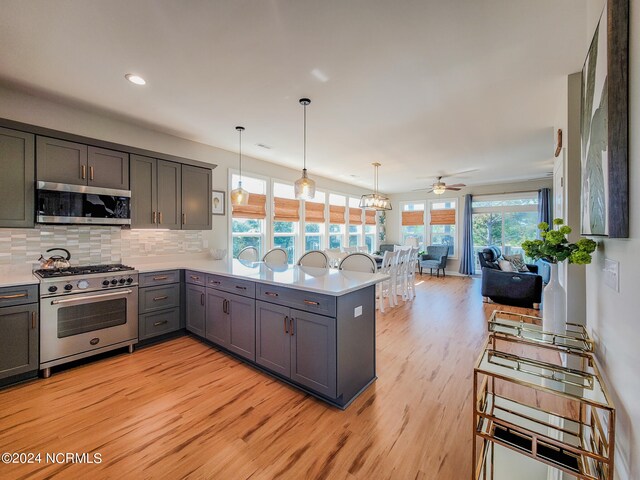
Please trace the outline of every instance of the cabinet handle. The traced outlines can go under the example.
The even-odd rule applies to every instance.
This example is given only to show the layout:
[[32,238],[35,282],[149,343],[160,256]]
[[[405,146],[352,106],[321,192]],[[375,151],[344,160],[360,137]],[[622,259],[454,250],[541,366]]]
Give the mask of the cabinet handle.
[[31,327],[32,329],[36,329],[36,323],[35,312],[32,312],[31,315]]
[[218,286],[222,283],[219,281],[211,280],[208,282],[212,285],[214,285]]
[[319,304],[321,303],[314,301],[308,300],[305,300],[302,302],[308,305],[317,306],[321,305]]
[[85,165],[81,165],[81,177],[82,179],[86,179],[86,167]]
[[186,213],[183,213],[182,215],[183,219],[182,223],[186,225],[187,223],[187,218]]
[[228,299],[225,299],[223,305],[223,309],[224,313],[229,314],[230,314],[230,308],[229,310],[230,302]]
[[159,326],[165,324],[169,323],[168,322],[168,320],[164,320],[162,321],[154,322],[154,326]]
[[235,288],[241,290],[247,290],[247,287],[243,286],[236,285]]
[[273,297],[277,297],[279,296],[278,293],[272,292],[265,292],[265,295]]
[[27,297],[29,295],[26,293],[22,293],[18,294],[4,295],[0,296],[0,299],[11,299]]
[[159,224],[162,224],[163,220],[162,219],[162,212],[159,212],[158,216],[159,218]]
[[204,306],[205,304],[205,295],[203,292],[201,295],[201,305]]
[[94,168],[95,167],[91,166],[89,168],[89,178],[90,180],[94,180]]
[[294,334],[294,319],[292,316],[290,319],[290,335],[293,336]]
[[152,280],[157,281],[166,280],[169,278],[166,276],[156,276],[152,278],[154,279]]
[[166,295],[163,296],[155,297],[154,296],[153,301],[158,301],[167,299],[169,297]]
[[154,210],[152,213],[152,223],[155,224],[157,223],[157,214]]
[[289,318],[290,317],[286,316],[284,318],[284,333],[287,334],[289,333],[287,327],[288,322]]
[[190,278],[193,280],[198,280],[201,278],[198,276],[190,275]]

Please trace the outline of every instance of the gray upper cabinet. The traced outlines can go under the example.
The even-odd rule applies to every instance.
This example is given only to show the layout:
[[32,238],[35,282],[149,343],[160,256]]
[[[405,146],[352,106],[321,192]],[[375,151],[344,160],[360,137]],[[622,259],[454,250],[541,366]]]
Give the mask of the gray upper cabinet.
[[201,337],[205,337],[206,303],[206,288],[201,286],[187,283],[185,287],[185,298],[186,304],[185,308],[186,324],[186,329],[191,332]]
[[0,227],[14,227],[22,228],[34,226],[34,195],[35,173],[34,135],[8,129],[0,128],[0,169],[2,173],[0,177]]
[[336,394],[337,359],[336,354],[336,318],[328,317],[292,309],[290,314],[293,318],[290,334],[291,338],[291,379],[300,384],[328,397],[334,398]]
[[152,228],[181,229],[182,175],[182,169],[179,163],[165,161],[137,155],[131,155],[131,200],[132,228]]
[[88,177],[87,161],[88,149],[87,145],[47,137],[37,136],[37,180],[41,181],[70,184],[79,185],[87,185]]
[[129,190],[129,154],[90,146],[88,148],[88,185],[114,189]]
[[106,188],[129,190],[129,154],[53,138],[38,136],[36,141],[37,173],[37,180],[42,181],[78,185],[87,185]]
[[212,173],[211,169],[204,168],[187,165],[182,165],[182,229],[195,230],[208,230],[212,229],[212,212],[211,207]]

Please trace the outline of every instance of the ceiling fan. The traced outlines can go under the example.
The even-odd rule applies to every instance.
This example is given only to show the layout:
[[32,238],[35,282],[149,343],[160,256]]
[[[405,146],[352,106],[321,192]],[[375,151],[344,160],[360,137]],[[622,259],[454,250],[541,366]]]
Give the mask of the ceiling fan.
[[[467,186],[465,184],[460,183],[448,185],[441,180],[446,177],[458,177],[463,174],[473,172],[479,169],[472,169],[453,174],[445,175],[441,175],[436,177],[436,181],[427,189],[427,193],[434,193],[438,195],[443,195],[447,190],[454,191],[458,191],[462,188]],[[416,191],[426,190],[424,188],[413,190]]]

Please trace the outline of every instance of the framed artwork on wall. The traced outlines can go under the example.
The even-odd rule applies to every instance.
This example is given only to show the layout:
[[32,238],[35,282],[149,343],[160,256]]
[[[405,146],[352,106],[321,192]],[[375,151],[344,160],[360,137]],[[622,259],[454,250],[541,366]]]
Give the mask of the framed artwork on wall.
[[212,190],[212,215],[225,215],[225,202],[226,192],[222,191]]
[[582,71],[581,120],[581,199],[582,207],[581,226],[583,235],[594,236],[607,236],[611,238],[627,238],[629,233],[628,137],[628,34],[629,12],[628,0],[608,0],[593,37]]

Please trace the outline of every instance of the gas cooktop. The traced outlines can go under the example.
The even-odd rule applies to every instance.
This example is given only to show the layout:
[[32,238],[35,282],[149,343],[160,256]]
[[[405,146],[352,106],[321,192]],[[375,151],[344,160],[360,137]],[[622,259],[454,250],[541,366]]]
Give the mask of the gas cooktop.
[[79,266],[60,269],[44,270],[42,269],[34,271],[37,275],[43,278],[55,278],[71,276],[105,273],[111,273],[131,271],[135,268],[121,264],[105,264],[103,265],[97,265]]

